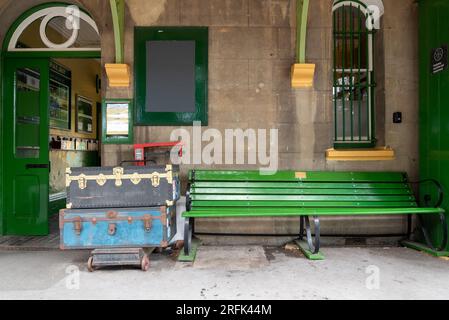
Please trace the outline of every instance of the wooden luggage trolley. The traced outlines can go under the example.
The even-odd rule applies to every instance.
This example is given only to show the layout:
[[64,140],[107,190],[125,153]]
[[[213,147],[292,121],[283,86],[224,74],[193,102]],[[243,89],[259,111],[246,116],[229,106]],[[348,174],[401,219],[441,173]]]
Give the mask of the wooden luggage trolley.
[[[194,219],[203,218],[252,217],[274,217],[297,216],[300,220],[299,238],[297,242],[300,248],[309,259],[320,260],[324,258],[320,251],[320,216],[369,215],[395,215],[400,214],[435,215],[439,216],[443,230],[442,244],[435,250],[444,250],[447,242],[447,229],[444,211],[440,206],[442,202],[443,194],[440,184],[433,180],[421,181],[425,183],[433,183],[439,196],[433,207],[428,202],[425,207],[420,207],[414,195],[406,174],[398,172],[307,172],[279,171],[272,175],[262,175],[257,171],[226,171],[194,170],[189,173],[189,183],[187,195],[187,211],[182,214],[185,219],[185,244],[183,257],[186,262],[193,259],[197,247],[192,242]],[[426,230],[423,231],[427,244],[432,247]],[[430,202],[430,195],[423,198]],[[315,227],[312,231],[310,219]]]

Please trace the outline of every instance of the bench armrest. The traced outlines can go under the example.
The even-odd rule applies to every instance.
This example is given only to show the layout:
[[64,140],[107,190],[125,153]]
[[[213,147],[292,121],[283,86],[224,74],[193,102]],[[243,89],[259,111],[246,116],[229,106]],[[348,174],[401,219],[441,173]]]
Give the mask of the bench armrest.
[[[440,207],[444,199],[444,194],[442,185],[436,180],[431,178],[427,179],[426,179],[414,182],[409,182],[413,184],[414,184],[433,183],[436,187],[438,191],[438,200],[434,206],[432,207],[437,208]],[[428,195],[424,195],[425,206],[427,207],[431,207],[429,203],[431,199],[431,196],[427,194]]]
[[190,181],[187,185],[186,192],[186,211],[190,211],[191,210],[191,206],[192,202],[190,195],[190,188],[191,184]]

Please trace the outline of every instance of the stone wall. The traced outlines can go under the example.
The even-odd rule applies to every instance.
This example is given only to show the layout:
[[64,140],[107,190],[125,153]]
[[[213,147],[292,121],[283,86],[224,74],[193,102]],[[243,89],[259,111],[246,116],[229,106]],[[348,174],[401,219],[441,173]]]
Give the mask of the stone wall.
[[[209,126],[222,131],[228,128],[279,129],[279,163],[281,169],[315,170],[396,170],[407,171],[414,180],[418,173],[418,114],[417,7],[414,0],[384,0],[385,14],[383,18],[382,47],[375,51],[385,66],[385,73],[379,72],[379,91],[375,97],[381,101],[381,113],[377,118],[386,122],[379,124],[381,140],[396,151],[397,159],[393,161],[355,162],[331,162],[325,160],[325,150],[332,146],[333,133],[332,80],[332,0],[311,0],[308,26],[307,61],[316,64],[315,88],[295,90],[290,88],[290,67],[295,57],[295,0],[127,0],[125,43],[125,60],[134,70],[133,57],[133,26],[209,26]],[[406,217],[373,218],[332,218],[323,223],[323,232],[330,234],[350,234],[354,233],[385,234],[401,233],[406,231]],[[199,227],[207,231],[251,231],[275,233],[296,233],[297,225],[281,220],[266,219],[256,222],[252,221],[241,225],[232,221],[216,222],[206,222]],[[107,1],[77,1],[91,13],[99,25],[102,39],[102,63],[114,62],[114,49],[112,23]],[[0,8],[0,40],[6,29],[23,10],[43,1],[15,1],[11,6],[10,1],[2,0]],[[135,127],[135,142],[168,141],[173,127]],[[102,160],[104,165],[115,165],[132,157],[132,147],[125,145],[109,145],[102,148]],[[134,83],[127,89],[112,89],[104,85],[103,96],[110,98],[133,98]],[[392,114],[396,111],[403,111],[403,124],[392,124]],[[188,169],[194,166],[183,166],[183,175]],[[237,168],[223,165],[214,167]],[[107,83],[103,73],[103,84]]]

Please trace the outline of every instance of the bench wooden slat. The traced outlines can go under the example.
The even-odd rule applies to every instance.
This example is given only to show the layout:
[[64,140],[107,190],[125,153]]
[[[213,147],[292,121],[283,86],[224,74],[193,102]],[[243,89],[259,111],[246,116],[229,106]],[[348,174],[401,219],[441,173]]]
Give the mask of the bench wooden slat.
[[194,210],[186,212],[182,215],[185,217],[192,217],[196,218],[207,217],[253,217],[276,216],[297,216],[302,215],[333,216],[356,215],[390,215],[413,214],[432,214],[443,213],[445,210],[438,208],[353,208],[350,210],[343,208],[277,208],[273,209],[269,208],[233,208],[227,210],[214,208],[209,210]]
[[269,195],[411,195],[412,191],[408,188],[386,189],[364,189],[350,188],[328,189],[315,189],[309,188],[305,189],[293,188],[221,188],[199,187],[195,186],[190,189],[190,195],[207,194],[246,194],[257,195],[255,194],[264,195],[262,194]]
[[381,183],[374,183],[342,182],[336,183],[299,181],[283,182],[270,182],[264,181],[258,182],[236,181],[232,182],[226,181],[196,181],[190,186],[198,188],[212,188],[216,187],[227,188],[281,188],[304,189],[325,189],[346,188],[369,189],[400,189],[409,188],[409,184],[401,182]]
[[312,172],[290,171],[278,171],[274,174],[270,175],[261,175],[258,170],[240,171],[199,170],[194,170],[189,173],[190,180],[201,181],[276,181],[280,182],[285,181],[312,181],[335,182],[345,182],[349,181],[366,182],[404,182],[408,179],[405,173],[395,172]]
[[269,201],[320,201],[327,202],[325,201],[346,202],[381,201],[389,201],[393,202],[406,201],[415,201],[414,196],[410,195],[400,196],[390,195],[338,195],[233,195],[225,194],[221,195],[213,194],[194,194],[190,196],[192,200],[207,200],[230,201],[243,201],[241,200],[252,201],[262,200]]
[[412,207],[419,207],[415,201],[389,202],[376,201],[356,202],[315,201],[304,202],[302,201],[192,201],[192,208],[207,207],[269,207],[282,209],[284,207],[337,207],[353,208],[364,207],[386,207],[384,208],[401,207],[405,208]]

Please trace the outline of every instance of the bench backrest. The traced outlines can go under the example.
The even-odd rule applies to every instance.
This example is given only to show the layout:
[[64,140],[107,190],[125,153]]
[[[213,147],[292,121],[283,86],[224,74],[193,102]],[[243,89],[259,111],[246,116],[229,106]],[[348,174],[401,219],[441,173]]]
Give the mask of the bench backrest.
[[365,207],[386,208],[399,208],[418,207],[416,200],[405,173],[397,172],[315,172],[279,171],[272,175],[262,175],[257,171],[191,170],[189,174],[190,185],[189,190],[192,208],[213,207],[334,207],[361,208]]

